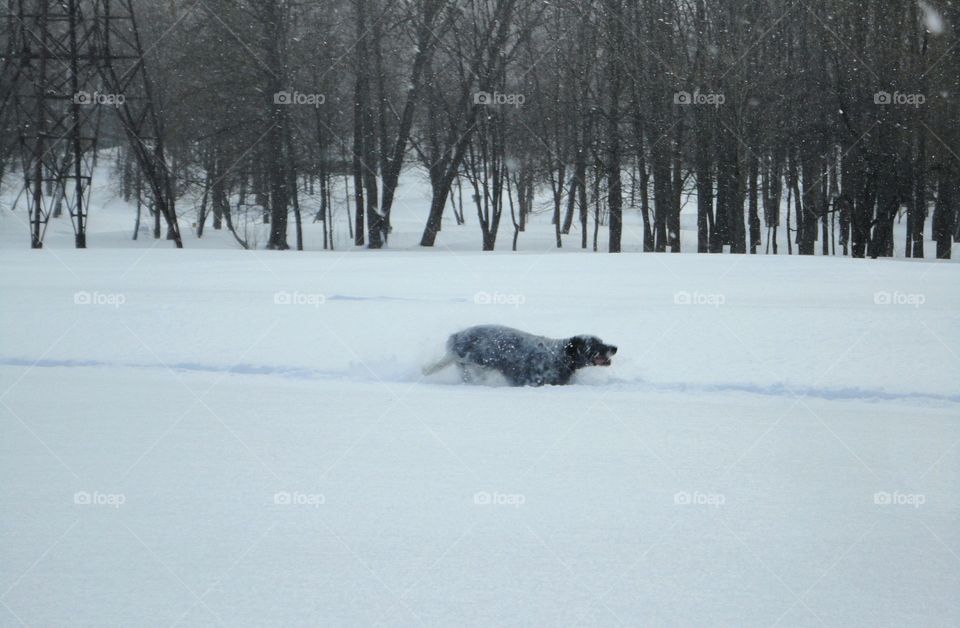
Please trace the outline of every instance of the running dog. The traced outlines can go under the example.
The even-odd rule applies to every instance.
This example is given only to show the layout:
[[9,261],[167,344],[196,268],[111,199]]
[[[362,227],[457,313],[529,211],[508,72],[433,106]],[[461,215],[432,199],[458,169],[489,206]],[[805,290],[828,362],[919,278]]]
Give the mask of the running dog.
[[447,342],[445,355],[437,362],[423,369],[424,376],[433,374],[452,364],[458,365],[464,382],[476,381],[484,371],[498,371],[512,386],[566,385],[578,369],[589,366],[609,366],[613,355],[617,354],[617,347],[605,344],[596,336],[580,335],[564,339],[555,339],[531,334],[507,327],[492,325],[482,325],[465,329],[450,336]]

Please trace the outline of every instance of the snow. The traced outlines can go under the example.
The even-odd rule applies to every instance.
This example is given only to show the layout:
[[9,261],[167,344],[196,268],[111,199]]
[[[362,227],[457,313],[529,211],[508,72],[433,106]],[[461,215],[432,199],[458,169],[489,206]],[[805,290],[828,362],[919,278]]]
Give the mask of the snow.
[[927,30],[934,34],[939,35],[944,32],[944,19],[938,10],[926,2],[920,0],[919,5],[922,11],[924,24]]
[[[129,243],[130,209],[101,195],[91,219],[90,250],[70,249],[69,225],[53,224],[46,249],[28,250],[25,227],[6,209],[0,216],[0,328],[4,329],[0,363],[0,625],[275,626],[457,625],[888,626],[960,624],[960,388],[960,297],[956,262],[714,255],[590,254],[550,250],[548,225],[540,248],[521,237],[521,252],[480,253],[477,224],[445,225],[437,251],[415,248],[422,221],[403,203],[390,251],[278,252],[236,250],[228,234],[214,233],[180,251],[148,238]],[[423,379],[419,368],[440,354],[447,334],[476,323],[498,323],[556,337],[588,332],[620,347],[612,367],[586,369],[568,387],[518,388],[462,385],[452,370]]]

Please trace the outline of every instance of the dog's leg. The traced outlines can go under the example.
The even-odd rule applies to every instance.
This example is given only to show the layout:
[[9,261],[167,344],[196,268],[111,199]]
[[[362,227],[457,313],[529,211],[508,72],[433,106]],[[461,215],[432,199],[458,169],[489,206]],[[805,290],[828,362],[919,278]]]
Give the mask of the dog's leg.
[[454,362],[456,357],[453,353],[449,352],[440,360],[432,365],[425,366],[422,370],[423,375],[426,376],[431,375],[441,370]]
[[459,369],[462,382],[469,384],[476,383],[482,381],[477,368],[472,364],[458,361],[457,365]]

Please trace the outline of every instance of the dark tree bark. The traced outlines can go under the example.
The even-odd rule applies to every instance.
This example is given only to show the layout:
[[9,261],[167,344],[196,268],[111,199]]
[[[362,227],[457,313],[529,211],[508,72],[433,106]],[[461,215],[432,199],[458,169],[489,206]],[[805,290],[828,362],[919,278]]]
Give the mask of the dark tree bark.
[[933,238],[937,243],[937,259],[951,259],[953,237],[957,215],[957,193],[956,178],[953,172],[948,168],[941,168],[939,175],[937,199],[933,216],[932,231]]
[[761,238],[759,212],[758,191],[758,187],[759,165],[757,155],[751,154],[749,158],[748,209],[749,231],[749,250],[751,254],[757,254],[757,249],[761,244]]
[[925,135],[921,134],[918,140],[917,158],[913,168],[914,179],[913,184],[913,198],[908,210],[908,239],[906,243],[906,257],[924,258],[924,245],[923,241],[925,220],[927,215],[926,190],[926,146]]
[[654,224],[653,228],[654,242],[654,251],[659,252],[665,252],[668,240],[667,233],[667,219],[672,209],[672,185],[669,158],[662,146],[654,148],[652,156],[654,188]]
[[698,253],[706,253],[710,251],[710,227],[713,222],[713,185],[712,170],[709,153],[709,141],[706,136],[705,123],[698,115],[697,137],[696,180],[698,200],[697,205],[697,231],[698,235],[697,246]]
[[266,45],[266,62],[269,69],[267,76],[267,97],[271,115],[272,125],[267,133],[266,154],[266,169],[269,180],[270,233],[267,248],[277,250],[290,249],[287,240],[287,218],[290,191],[288,185],[286,158],[284,147],[289,129],[289,118],[288,105],[275,102],[275,95],[286,89],[282,78],[285,65],[285,56],[281,48],[286,40],[286,33],[284,8],[280,6],[277,0],[264,0],[261,8],[264,21],[264,41]]
[[[354,147],[355,152],[359,151],[359,164],[355,162],[355,168],[359,165],[365,200],[365,211],[367,223],[368,247],[372,249],[382,248],[384,230],[383,217],[378,209],[377,166],[378,162],[376,147],[377,138],[376,123],[376,113],[371,96],[370,83],[370,66],[369,51],[371,47],[371,35],[366,23],[366,0],[356,0],[355,78],[356,82],[355,92],[358,105],[354,107],[354,115],[360,118],[354,120],[355,141],[359,138],[359,145]],[[362,230],[362,221],[358,221],[358,232]]]
[[802,185],[803,193],[798,199],[797,208],[798,232],[798,254],[803,255],[814,255],[816,244],[820,202],[819,187],[816,174],[819,170],[816,168],[812,156],[801,157],[800,168],[803,179]]
[[640,109],[639,100],[635,92],[633,102],[633,118],[632,123],[636,148],[637,169],[638,173],[640,192],[641,215],[643,226],[643,252],[654,252],[654,244],[653,229],[651,223],[649,199],[649,182],[650,174],[646,163],[645,130],[645,124]]

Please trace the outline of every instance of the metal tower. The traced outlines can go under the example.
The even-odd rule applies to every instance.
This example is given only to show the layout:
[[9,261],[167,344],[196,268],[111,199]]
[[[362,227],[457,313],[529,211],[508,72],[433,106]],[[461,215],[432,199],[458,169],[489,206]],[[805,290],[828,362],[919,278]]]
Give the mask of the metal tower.
[[176,216],[171,176],[165,159],[162,122],[155,108],[153,89],[144,63],[144,52],[131,0],[8,0],[7,27],[8,45],[2,67],[13,87],[14,115],[18,132],[24,187],[30,219],[31,247],[41,249],[48,220],[65,206],[73,223],[77,248],[85,248],[87,213],[93,160],[105,115],[117,120],[149,188],[154,209],[166,219],[170,238],[182,247]]

